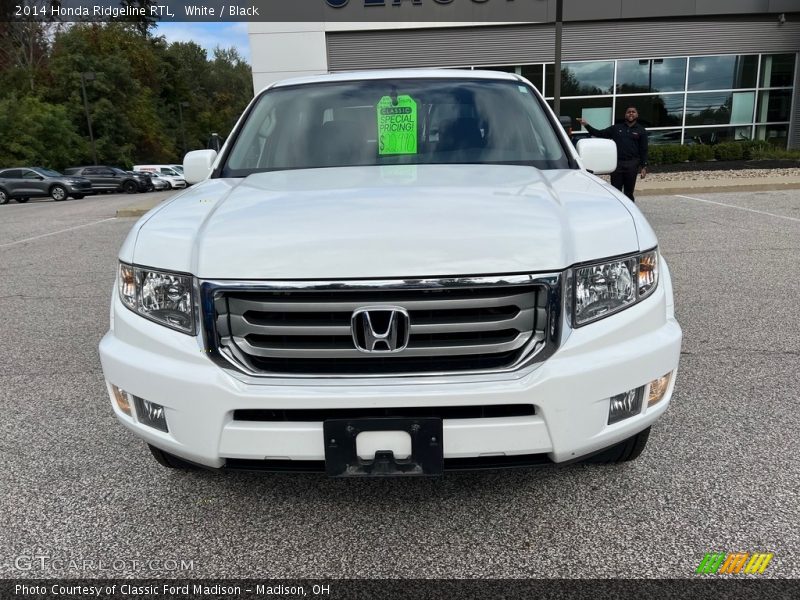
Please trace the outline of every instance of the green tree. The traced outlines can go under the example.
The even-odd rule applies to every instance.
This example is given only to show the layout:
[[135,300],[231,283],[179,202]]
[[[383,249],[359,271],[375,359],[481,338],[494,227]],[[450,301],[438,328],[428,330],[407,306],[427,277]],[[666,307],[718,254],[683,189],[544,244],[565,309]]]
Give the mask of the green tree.
[[0,147],[0,165],[7,166],[39,165],[59,169],[78,163],[88,152],[87,144],[75,130],[67,111],[66,107],[50,104],[34,96],[22,96],[10,95],[0,101]]
[[127,24],[114,23],[103,25],[76,25],[56,37],[52,53],[51,66],[53,81],[49,95],[52,101],[64,104],[81,134],[88,138],[88,129],[81,92],[81,72],[92,72],[95,79],[86,83],[86,92],[95,136],[99,163],[128,166],[140,156],[147,156],[153,160],[166,161],[175,155],[175,141],[164,133],[157,97],[152,88],[158,85],[159,59],[153,43]]
[[[226,137],[253,95],[251,69],[235,49],[216,48],[211,59],[203,48],[193,42],[168,44],[164,38],[149,35],[149,25],[141,30],[142,23],[115,22],[111,23],[76,23],[60,29],[52,23],[46,27],[20,30],[18,38],[0,37],[0,100],[5,100],[2,128],[6,145],[0,165],[30,163],[61,167],[92,162],[88,127],[82,91],[82,74],[92,73],[84,80],[99,163],[126,166],[139,162],[178,162],[183,158],[184,142],[187,150],[204,148],[212,131]],[[34,116],[53,125],[50,131],[33,126],[23,130],[10,121],[29,123]],[[38,98],[26,113],[12,114],[13,103],[28,103],[31,97]]]

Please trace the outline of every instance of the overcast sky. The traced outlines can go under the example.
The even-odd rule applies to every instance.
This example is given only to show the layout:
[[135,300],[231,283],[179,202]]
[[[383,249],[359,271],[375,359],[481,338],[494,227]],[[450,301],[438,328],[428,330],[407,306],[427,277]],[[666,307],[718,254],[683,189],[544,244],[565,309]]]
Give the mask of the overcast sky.
[[250,57],[250,49],[247,31],[247,23],[243,22],[176,22],[172,23],[160,22],[154,34],[164,36],[168,42],[184,42],[193,41],[207,50],[210,58],[213,50],[217,45],[226,48],[232,46],[236,47],[240,54],[247,62],[251,62]]

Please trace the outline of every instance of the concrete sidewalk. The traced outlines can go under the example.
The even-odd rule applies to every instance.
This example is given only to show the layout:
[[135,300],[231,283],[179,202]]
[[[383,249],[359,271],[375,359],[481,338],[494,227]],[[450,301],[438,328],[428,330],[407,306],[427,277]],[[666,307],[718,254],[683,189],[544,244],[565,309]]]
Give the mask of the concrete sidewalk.
[[649,196],[682,194],[687,195],[702,193],[731,192],[740,191],[771,191],[789,189],[800,189],[800,176],[774,176],[770,177],[726,177],[697,180],[659,181],[657,177],[641,179],[636,183],[635,195]]
[[[686,195],[722,192],[749,191],[771,191],[789,189],[800,189],[800,176],[744,177],[726,177],[697,180],[659,181],[656,174],[650,178],[640,179],[637,183],[635,192],[637,196],[661,196],[681,194]],[[148,195],[149,197],[131,203],[131,205],[117,210],[116,214],[117,218],[137,218],[143,215],[166,199],[159,195]]]

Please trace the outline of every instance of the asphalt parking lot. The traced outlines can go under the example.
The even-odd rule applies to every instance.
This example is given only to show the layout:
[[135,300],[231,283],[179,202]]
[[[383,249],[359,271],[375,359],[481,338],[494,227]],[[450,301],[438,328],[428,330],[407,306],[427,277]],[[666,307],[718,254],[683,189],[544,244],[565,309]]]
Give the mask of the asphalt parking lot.
[[131,196],[105,196],[65,202],[36,201],[0,206],[0,510],[0,577],[333,577],[691,577],[705,552],[774,552],[766,577],[800,577],[800,435],[797,399],[800,395],[800,312],[797,258],[800,254],[800,190],[644,197],[639,202],[657,233],[674,278],[677,316],[684,330],[683,354],[672,407],[653,429],[647,450],[637,461],[623,466],[580,466],[486,473],[451,474],[437,480],[330,480],[318,475],[272,475],[169,472],[156,464],[143,444],[116,423],[107,399],[96,346],[108,326],[108,303],[115,274],[117,250],[135,220],[113,218],[118,208],[131,204]]

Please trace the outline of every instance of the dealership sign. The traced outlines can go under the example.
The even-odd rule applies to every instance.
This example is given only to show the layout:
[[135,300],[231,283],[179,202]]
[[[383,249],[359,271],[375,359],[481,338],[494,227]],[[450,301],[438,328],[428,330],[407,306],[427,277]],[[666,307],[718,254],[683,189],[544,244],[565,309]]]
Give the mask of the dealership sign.
[[[549,20],[549,0],[317,0],[319,6],[326,8],[327,12],[324,20],[382,21],[388,19],[401,21],[409,18],[420,21],[473,21],[540,22]],[[377,10],[381,8],[388,9],[383,11]]]

